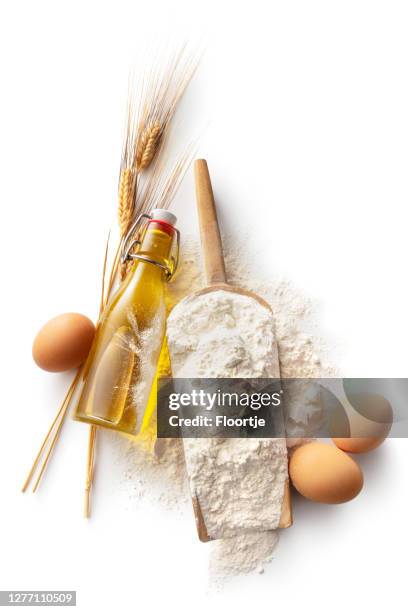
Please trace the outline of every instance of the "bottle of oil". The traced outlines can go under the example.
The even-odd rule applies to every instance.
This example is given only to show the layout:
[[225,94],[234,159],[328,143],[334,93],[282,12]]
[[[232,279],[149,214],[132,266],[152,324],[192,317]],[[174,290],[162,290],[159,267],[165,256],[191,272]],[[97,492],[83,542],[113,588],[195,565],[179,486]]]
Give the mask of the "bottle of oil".
[[145,413],[155,376],[165,333],[166,308],[165,303],[165,283],[172,268],[172,257],[176,217],[166,210],[154,209],[146,225],[131,269],[117,291],[108,302],[98,326],[93,344],[83,371],[83,387],[74,415],[74,419],[135,435],[139,434],[146,422]]

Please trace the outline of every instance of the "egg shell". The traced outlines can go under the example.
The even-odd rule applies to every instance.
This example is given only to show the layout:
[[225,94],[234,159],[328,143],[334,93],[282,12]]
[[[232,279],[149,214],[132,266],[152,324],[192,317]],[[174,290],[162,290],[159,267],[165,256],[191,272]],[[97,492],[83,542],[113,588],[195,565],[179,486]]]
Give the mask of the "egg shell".
[[299,493],[310,500],[320,503],[334,504],[346,502],[356,497],[363,487],[363,474],[358,464],[350,457],[335,446],[318,442],[310,442],[296,449],[291,457],[289,465],[289,472],[292,483]]
[[41,368],[50,372],[59,372],[66,371],[79,366],[84,362],[89,352],[95,333],[95,327],[92,321],[84,315],[76,313],[66,313],[55,317],[47,322],[40,330],[36,336],[33,343],[32,353],[34,361]]
[[393,418],[393,413],[391,405],[386,399],[379,395],[365,393],[349,394],[350,403],[347,408],[347,415],[349,422],[350,437],[333,437],[332,439],[336,446],[347,452],[354,453],[361,453],[370,451],[376,448],[384,442],[388,435],[392,426]]
[[349,453],[356,454],[368,452],[373,450],[379,446],[383,443],[387,436],[386,434],[384,437],[361,437],[339,438],[333,438],[333,441],[338,448],[344,451]]

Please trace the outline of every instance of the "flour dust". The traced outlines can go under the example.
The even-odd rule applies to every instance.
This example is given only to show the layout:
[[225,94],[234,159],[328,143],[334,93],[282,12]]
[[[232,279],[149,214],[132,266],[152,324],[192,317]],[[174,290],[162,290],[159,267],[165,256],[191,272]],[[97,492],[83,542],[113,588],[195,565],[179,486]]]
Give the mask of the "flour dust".
[[[271,305],[274,315],[275,334],[279,350],[280,370],[282,378],[300,378],[333,376],[337,373],[327,358],[328,347],[320,336],[316,321],[314,304],[284,279],[277,278],[272,275],[267,278],[261,277],[256,268],[242,262],[246,259],[241,250],[228,240],[224,240],[224,250],[229,282],[255,292]],[[157,503],[176,509],[184,508],[191,503],[182,444],[181,440],[153,440],[147,448],[123,440],[117,451],[121,457],[125,456],[124,481],[131,497],[142,500],[148,498],[150,502]],[[260,532],[246,531],[235,536],[218,540],[205,545],[210,548],[210,575],[215,579],[251,572],[263,572],[266,564],[271,560],[278,538],[278,531],[273,530]],[[177,276],[168,286],[168,304],[169,310],[184,297],[205,286],[202,270],[199,243],[194,239],[183,239],[182,258]],[[316,408],[311,403],[310,416],[316,415]],[[292,427],[300,426],[293,420]]]

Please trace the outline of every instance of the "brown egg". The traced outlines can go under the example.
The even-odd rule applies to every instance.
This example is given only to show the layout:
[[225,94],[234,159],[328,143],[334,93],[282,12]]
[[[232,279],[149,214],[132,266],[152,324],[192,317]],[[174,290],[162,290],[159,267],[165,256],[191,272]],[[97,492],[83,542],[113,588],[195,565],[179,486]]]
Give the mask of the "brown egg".
[[363,474],[357,463],[350,457],[336,447],[331,445],[318,442],[312,442],[304,445],[295,450],[289,464],[289,472],[293,485],[301,495],[315,502],[333,504],[342,503],[350,500],[357,496],[363,485]]
[[32,351],[33,359],[39,367],[47,371],[54,372],[60,372],[76,368],[84,362],[89,352],[95,333],[95,327],[92,321],[85,316],[77,313],[66,313],[58,316],[47,322],[40,330],[34,340]]
[[337,437],[332,438],[337,447],[347,452],[354,453],[361,453],[370,451],[378,447],[387,437],[391,428],[393,419],[392,407],[386,399],[379,395],[364,393],[356,393],[349,396],[349,401],[342,401],[345,406],[349,424],[350,437],[341,438]]

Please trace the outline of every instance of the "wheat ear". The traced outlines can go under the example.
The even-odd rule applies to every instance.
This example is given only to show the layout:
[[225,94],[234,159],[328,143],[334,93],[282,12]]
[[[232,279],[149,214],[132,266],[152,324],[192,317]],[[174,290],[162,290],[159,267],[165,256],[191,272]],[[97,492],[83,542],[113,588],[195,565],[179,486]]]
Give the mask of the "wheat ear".
[[122,170],[119,183],[118,204],[118,218],[121,236],[126,235],[132,219],[134,207],[133,204],[134,182],[134,173],[132,169],[126,168]]
[[156,153],[163,131],[163,126],[157,122],[142,130],[137,142],[136,153],[136,168],[138,172],[148,167],[152,161]]

